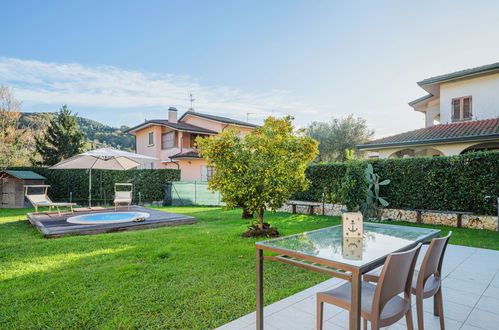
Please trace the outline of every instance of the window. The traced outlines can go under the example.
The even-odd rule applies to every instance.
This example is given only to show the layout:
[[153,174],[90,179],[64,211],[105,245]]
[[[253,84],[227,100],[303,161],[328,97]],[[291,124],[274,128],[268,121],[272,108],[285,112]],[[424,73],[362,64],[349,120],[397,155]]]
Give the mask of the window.
[[452,122],[456,121],[471,120],[472,118],[472,98],[473,97],[469,96],[468,97],[464,97],[452,99]]
[[174,148],[175,146],[175,131],[170,131],[172,132],[169,132],[162,134],[162,149],[167,149]]
[[153,146],[154,144],[154,132],[149,132],[148,135],[148,144],[149,146]]
[[201,165],[201,181],[209,181],[213,176],[214,172],[214,168],[210,166]]

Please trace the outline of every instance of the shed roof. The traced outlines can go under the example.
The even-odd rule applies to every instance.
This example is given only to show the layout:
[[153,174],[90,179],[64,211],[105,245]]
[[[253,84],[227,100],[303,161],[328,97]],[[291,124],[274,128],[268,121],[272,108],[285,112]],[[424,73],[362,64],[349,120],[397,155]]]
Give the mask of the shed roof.
[[5,170],[4,172],[19,179],[28,180],[45,180],[46,178],[32,171],[12,170]]

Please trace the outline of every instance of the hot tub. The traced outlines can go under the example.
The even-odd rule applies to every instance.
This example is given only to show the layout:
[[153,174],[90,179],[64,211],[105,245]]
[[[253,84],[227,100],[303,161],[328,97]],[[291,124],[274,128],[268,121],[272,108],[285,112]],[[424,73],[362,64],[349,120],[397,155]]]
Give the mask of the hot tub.
[[94,224],[92,225],[105,224],[120,223],[136,221],[142,221],[148,218],[150,215],[149,213],[141,212],[135,212],[132,211],[128,212],[114,212],[98,213],[81,215],[68,218],[67,222],[75,224]]

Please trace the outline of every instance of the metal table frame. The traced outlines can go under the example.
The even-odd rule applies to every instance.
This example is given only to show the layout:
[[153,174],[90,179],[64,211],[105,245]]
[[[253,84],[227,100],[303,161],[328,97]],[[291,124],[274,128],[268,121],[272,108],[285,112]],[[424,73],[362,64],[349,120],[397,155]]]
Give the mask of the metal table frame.
[[[352,283],[351,308],[349,315],[349,329],[354,330],[360,330],[361,312],[361,283],[363,274],[383,265],[388,255],[381,258],[362,267],[358,267],[346,264],[287,250],[263,245],[255,242],[256,252],[256,329],[261,330],[264,328],[264,317],[263,313],[264,305],[264,299],[263,260],[269,260],[276,261],[306,269],[350,281]],[[392,252],[399,252],[408,250],[414,247],[420,242],[424,242],[441,235],[439,231],[420,240],[408,245],[403,248]],[[277,256],[264,256],[264,250],[277,253]],[[303,261],[313,262],[312,265]],[[340,225],[332,227],[342,227]],[[347,272],[337,271],[342,270]],[[295,258],[300,260],[291,259]],[[335,269],[326,268],[330,267]]]

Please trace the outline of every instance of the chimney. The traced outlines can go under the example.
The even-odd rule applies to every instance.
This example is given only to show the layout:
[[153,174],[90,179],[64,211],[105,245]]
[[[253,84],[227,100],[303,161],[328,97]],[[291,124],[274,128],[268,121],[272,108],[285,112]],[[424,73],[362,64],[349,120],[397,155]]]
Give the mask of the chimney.
[[168,112],[168,122],[175,123],[177,123],[177,109],[174,107],[169,107]]

